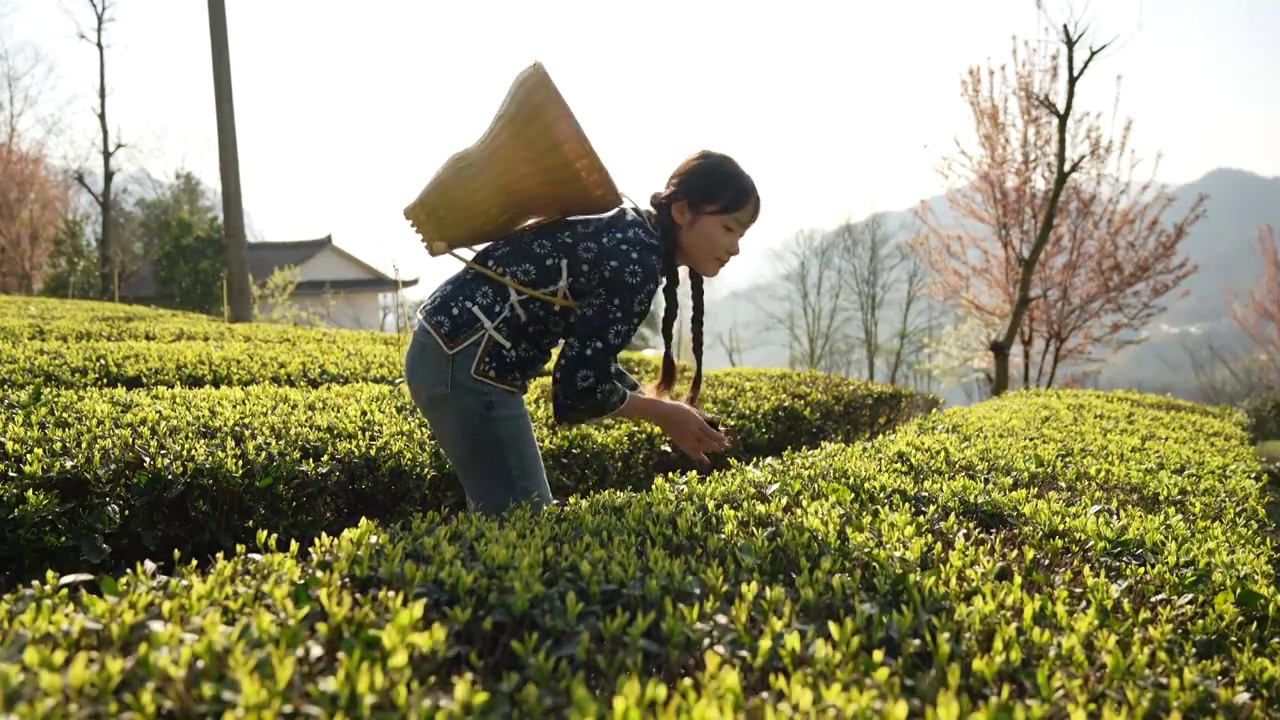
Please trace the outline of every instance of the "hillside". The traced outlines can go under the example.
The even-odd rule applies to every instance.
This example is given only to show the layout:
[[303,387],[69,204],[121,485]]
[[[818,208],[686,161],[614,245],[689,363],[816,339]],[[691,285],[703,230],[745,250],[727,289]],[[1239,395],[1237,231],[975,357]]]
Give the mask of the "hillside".
[[[1183,285],[1191,294],[1172,302],[1164,316],[1151,328],[1152,338],[1147,344],[1118,354],[1105,379],[1119,384],[1138,380],[1176,387],[1186,379],[1178,369],[1183,354],[1179,342],[1187,336],[1160,329],[1161,324],[1177,329],[1206,324],[1222,324],[1227,315],[1226,289],[1243,287],[1259,277],[1253,244],[1260,224],[1280,225],[1280,177],[1269,178],[1234,169],[1216,169],[1195,181],[1172,189],[1178,200],[1173,212],[1184,212],[1197,193],[1207,194],[1206,213],[1184,242],[1184,249],[1201,270]],[[770,274],[749,285],[708,301],[705,358],[709,368],[728,366],[728,355],[716,340],[735,327],[743,346],[741,364],[757,367],[787,367],[787,349],[779,328],[772,327],[758,305],[783,297],[788,287],[777,278],[783,269],[777,264],[762,264]],[[889,225],[912,227],[916,222],[911,208],[884,214]],[[943,195],[926,200],[945,224],[950,214]],[[952,392],[943,392],[949,402],[962,402],[964,397]]]

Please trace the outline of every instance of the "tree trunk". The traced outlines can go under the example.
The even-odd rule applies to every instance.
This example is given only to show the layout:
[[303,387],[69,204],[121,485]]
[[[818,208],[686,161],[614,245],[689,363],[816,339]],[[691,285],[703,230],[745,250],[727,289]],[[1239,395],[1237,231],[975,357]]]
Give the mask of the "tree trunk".
[[208,0],[221,181],[226,273],[227,271],[231,322],[249,322],[253,320],[247,261],[247,251],[238,163],[227,24],[224,0]]
[[119,259],[113,215],[114,205],[113,190],[114,170],[112,163],[114,153],[111,145],[107,115],[104,28],[107,7],[105,2],[100,10],[95,6],[97,17],[95,40],[98,57],[98,72],[99,76],[98,95],[99,107],[97,113],[101,138],[102,186],[99,203],[101,226],[101,235],[98,248],[99,266],[100,296],[105,299],[111,297]]
[[1090,51],[1077,71],[1075,50],[1084,32],[1074,35],[1065,23],[1062,28],[1062,42],[1066,51],[1066,82],[1064,103],[1060,109],[1050,98],[1041,98],[1044,109],[1052,114],[1056,121],[1055,173],[1046,206],[1040,218],[1036,237],[1028,254],[1020,263],[1020,276],[1011,315],[1003,332],[991,346],[995,368],[992,396],[997,397],[1009,389],[1010,348],[1015,340],[1031,301],[1032,282],[1041,256],[1050,240],[1063,191],[1086,157],[1078,157],[1068,168],[1068,132],[1074,108],[1078,83],[1093,60],[1109,43]]
[[996,397],[1008,390],[1009,380],[1011,353],[1008,346],[1000,340],[995,340],[989,348],[992,353],[994,374],[991,386],[991,396]]

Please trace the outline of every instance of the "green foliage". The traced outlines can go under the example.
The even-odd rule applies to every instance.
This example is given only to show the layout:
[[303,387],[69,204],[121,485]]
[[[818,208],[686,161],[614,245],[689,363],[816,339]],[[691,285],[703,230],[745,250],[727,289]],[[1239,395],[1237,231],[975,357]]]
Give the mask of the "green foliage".
[[212,188],[205,184],[197,175],[186,169],[178,169],[170,180],[158,187],[158,191],[150,195],[141,197],[134,203],[131,209],[135,216],[135,224],[147,250],[152,250],[156,244],[162,243],[169,237],[174,218],[183,217],[198,234],[214,229],[220,230],[221,223],[218,201]]
[[925,416],[868,444],[831,445],[717,473],[664,479],[642,493],[603,490],[534,517],[523,511],[501,520],[429,513],[397,527],[368,521],[305,547],[278,542],[266,531],[203,570],[185,566],[168,578],[152,563],[116,577],[56,574],[0,599],[0,699],[13,717],[44,717],[57,712],[118,716],[302,715],[480,717],[986,717],[1259,716],[1280,704],[1280,596],[1275,587],[1276,554],[1264,534],[1258,464],[1241,427],[1226,417],[1136,395],[1040,391]]
[[282,386],[317,387],[322,385],[356,383],[394,383],[403,376],[403,354],[399,337],[387,334],[336,346],[327,341],[309,338],[295,342],[265,343],[241,340],[208,341],[184,340],[162,343],[143,340],[87,340],[72,344],[62,341],[32,341],[0,348],[0,384],[25,385],[36,384],[71,388],[116,387],[130,388],[167,387],[237,386],[267,383]]
[[44,275],[40,291],[44,296],[67,298],[78,298],[98,297],[99,291],[98,261],[96,247],[87,234],[89,217],[85,213],[74,212],[63,218],[58,234],[54,235],[52,251],[43,268]]
[[[461,508],[461,496],[450,468],[430,441],[428,428],[402,387],[403,337],[377,333],[315,330],[271,325],[230,325],[195,315],[102,303],[53,303],[20,298],[0,301],[0,338],[8,330],[18,341],[0,346],[0,459],[10,471],[0,490],[0,565],[22,578],[51,566],[63,571],[112,568],[179,549],[200,557],[231,548],[261,527],[303,541],[322,531],[337,532],[363,516],[393,521],[419,510]],[[707,375],[706,407],[730,429],[737,446],[715,460],[719,466],[817,444],[824,439],[853,441],[881,433],[910,416],[933,409],[937,400],[903,390],[811,374],[728,371]],[[586,426],[554,427],[549,407],[549,377],[535,380],[528,397],[555,493],[561,498],[606,488],[644,488],[659,474],[694,468],[689,458],[669,448],[660,430],[614,418]],[[647,356],[626,354],[618,360],[643,383],[656,378],[658,366]],[[79,335],[86,324],[103,335]]]
[[[358,382],[391,383],[402,378],[405,338],[391,334],[331,328],[303,328],[280,324],[226,324],[219,319],[169,310],[94,301],[68,301],[39,298],[0,297],[0,382],[19,386],[37,383],[57,387],[200,387],[269,383],[284,386],[312,386]],[[622,353],[619,363],[642,382],[657,378],[659,361],[639,353]]]
[[156,300],[165,306],[213,315],[221,313],[223,302],[222,281],[225,264],[225,252],[221,223],[215,220],[207,228],[199,229],[186,214],[179,214],[166,219],[165,236],[152,250],[152,259],[156,288]]
[[[15,580],[44,577],[0,596],[0,711],[7,717],[433,716],[438,717],[984,717],[1261,716],[1280,705],[1278,550],[1266,517],[1263,467],[1252,442],[1261,414],[1133,393],[1028,390],[941,413],[933,396],[814,373],[736,369],[707,373],[704,404],[737,442],[712,472],[699,473],[652,428],[617,419],[561,428],[550,421],[549,377],[534,381],[528,400],[560,507],[494,519],[452,512],[461,505],[456,482],[399,381],[404,337],[266,324],[230,325],[198,315],[104,303],[0,297],[0,566]],[[658,358],[626,353],[619,361],[643,383],[657,378]]]
[[[259,385],[223,388],[53,389],[0,390],[0,463],[13,469],[0,490],[0,515],[9,519],[0,530],[0,566],[38,572],[49,566],[65,570],[119,565],[177,548],[200,556],[227,549],[264,526],[288,538],[308,538],[321,531],[335,532],[363,516],[395,520],[417,510],[461,507],[461,496],[451,469],[429,439],[428,428],[402,388],[360,383],[307,389]],[[823,435],[836,440],[856,440],[884,430],[916,410],[915,396],[906,391],[847,382],[836,399],[815,393],[812,382],[771,383],[739,374],[709,380],[709,407],[733,428],[739,447],[717,460],[722,465],[819,442]],[[659,430],[612,419],[596,425],[553,427],[539,387],[532,400],[537,432],[557,497],[609,488],[644,488],[660,473],[693,469],[690,459],[669,449]],[[776,420],[774,428],[760,422],[753,414]]]
[[[330,383],[358,381],[380,382],[402,376],[405,338],[383,333],[335,328],[295,327],[282,321],[230,325],[220,319],[160,308],[86,300],[71,301],[42,298],[0,297],[0,377],[14,383],[37,382],[65,387],[174,385],[195,386],[270,382],[282,385],[312,385],[311,378],[328,377]],[[643,383],[657,379],[662,357],[625,351],[619,357],[620,365]],[[557,355],[554,351],[542,374],[550,375]],[[288,348],[275,345],[297,346],[299,357],[291,358]],[[680,371],[688,377],[693,367],[681,362]],[[356,358],[363,358],[370,363],[361,371]],[[319,365],[308,369],[300,364],[305,360]],[[248,355],[258,356],[257,362],[246,363]],[[30,362],[44,352],[51,357]],[[329,357],[320,355],[329,347]]]
[[276,269],[260,283],[251,277],[251,298],[254,320],[260,322],[307,326],[315,326],[321,324],[321,315],[315,308],[305,307],[295,301],[292,296],[301,279],[300,270],[292,265]]
[[242,341],[260,343],[330,342],[336,345],[387,337],[379,333],[332,328],[305,328],[268,324],[228,324],[217,318],[162,308],[87,300],[70,301],[44,298],[0,297],[0,342],[19,342],[41,340],[72,342],[130,340],[168,342],[184,340],[201,341]]
[[212,191],[195,174],[180,169],[156,195],[140,199],[131,210],[136,217],[136,226],[145,254],[152,266],[156,301],[161,306],[220,316],[223,302],[222,281],[225,259],[223,232]]

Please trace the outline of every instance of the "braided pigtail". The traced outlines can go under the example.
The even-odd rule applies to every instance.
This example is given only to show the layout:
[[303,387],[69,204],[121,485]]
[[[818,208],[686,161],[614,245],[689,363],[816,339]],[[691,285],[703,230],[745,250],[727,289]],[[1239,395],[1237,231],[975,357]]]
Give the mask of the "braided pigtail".
[[697,408],[702,381],[703,369],[703,326],[704,304],[703,277],[690,269],[688,273],[690,284],[692,308],[690,329],[691,333],[692,348],[695,362],[695,372],[686,399],[686,403]]
[[661,331],[664,344],[664,351],[660,376],[656,386],[656,396],[665,397],[670,395],[675,383],[677,369],[673,353],[673,337],[675,323],[679,312],[678,299],[679,276],[677,261],[677,244],[675,236],[675,226],[671,217],[670,202],[660,193],[655,193],[651,200],[651,205],[656,213],[660,235],[664,246],[663,267],[664,283],[663,287],[664,309]]
[[[671,175],[662,192],[651,195],[650,204],[663,246],[662,262],[664,310],[661,328],[664,346],[661,374],[654,387],[656,395],[669,397],[676,381],[677,367],[673,353],[673,333],[678,314],[679,260],[682,243],[689,242],[695,246],[707,240],[696,232],[688,239],[674,221],[673,206],[678,202],[687,203],[691,218],[707,215],[740,215],[737,221],[744,229],[754,223],[760,209],[760,198],[754,182],[735,160],[722,153],[704,150],[687,157]],[[703,378],[704,314],[704,277],[691,267],[688,272],[691,296],[691,342],[695,363],[695,373],[686,397],[686,403],[694,407],[698,404]],[[743,210],[751,212],[749,218],[742,218]]]

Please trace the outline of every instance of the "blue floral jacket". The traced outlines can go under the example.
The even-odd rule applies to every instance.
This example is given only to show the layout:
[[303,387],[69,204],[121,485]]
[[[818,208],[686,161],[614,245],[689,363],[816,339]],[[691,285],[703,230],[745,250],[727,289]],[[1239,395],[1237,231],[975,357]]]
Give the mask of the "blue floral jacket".
[[559,340],[565,340],[552,373],[552,400],[555,422],[576,424],[615,413],[640,386],[616,361],[648,314],[662,277],[663,246],[655,227],[635,208],[624,206],[600,215],[579,216],[515,233],[480,250],[471,261],[538,292],[554,296],[562,287],[577,305],[576,311],[522,293],[466,266],[437,288],[418,312],[421,322],[450,354],[474,342],[482,343],[471,371],[475,378],[521,394],[527,392],[529,380],[542,371]]

